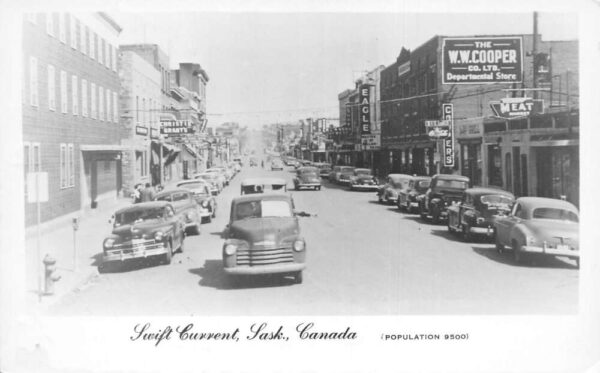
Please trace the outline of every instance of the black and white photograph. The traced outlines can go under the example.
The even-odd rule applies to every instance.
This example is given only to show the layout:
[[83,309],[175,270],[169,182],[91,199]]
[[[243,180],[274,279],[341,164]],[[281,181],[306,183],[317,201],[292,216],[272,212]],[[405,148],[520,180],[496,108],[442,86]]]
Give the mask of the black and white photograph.
[[412,372],[600,372],[597,204],[598,167],[594,150],[598,114],[599,5],[598,1],[481,3],[472,1],[432,2],[274,2],[265,0],[247,3],[130,1],[3,4],[3,112],[7,115],[2,143],[1,262],[0,372],[283,372]]

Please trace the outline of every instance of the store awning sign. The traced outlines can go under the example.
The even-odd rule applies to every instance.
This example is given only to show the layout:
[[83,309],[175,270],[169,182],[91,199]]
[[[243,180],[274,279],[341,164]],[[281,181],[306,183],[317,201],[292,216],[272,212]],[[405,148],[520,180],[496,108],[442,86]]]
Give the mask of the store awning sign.
[[543,100],[536,100],[529,98],[505,98],[498,101],[490,102],[490,106],[496,117],[506,119],[513,119],[527,117],[533,114],[539,114],[543,113]]
[[442,62],[443,84],[481,84],[504,83],[520,83],[523,79],[523,64],[522,37],[485,37],[463,38],[444,38],[442,44]]

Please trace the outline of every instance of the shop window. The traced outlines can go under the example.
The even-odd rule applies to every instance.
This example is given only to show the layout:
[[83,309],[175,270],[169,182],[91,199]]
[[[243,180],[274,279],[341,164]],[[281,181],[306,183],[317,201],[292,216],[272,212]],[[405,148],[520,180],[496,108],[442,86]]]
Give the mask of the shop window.
[[484,133],[506,131],[506,125],[505,121],[496,121],[494,122],[484,123]]
[[527,129],[527,119],[520,119],[518,120],[513,120],[509,121],[509,130],[523,130]]
[[551,128],[552,126],[552,117],[550,116],[535,116],[530,118],[531,122],[531,128]]

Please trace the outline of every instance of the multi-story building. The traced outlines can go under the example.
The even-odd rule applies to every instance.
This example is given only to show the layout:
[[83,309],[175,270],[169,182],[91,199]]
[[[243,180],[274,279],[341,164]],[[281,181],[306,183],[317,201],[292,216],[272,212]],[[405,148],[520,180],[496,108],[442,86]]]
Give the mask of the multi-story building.
[[158,164],[159,159],[152,159],[151,134],[157,135],[159,131],[159,111],[161,95],[161,74],[155,67],[136,53],[130,50],[125,50],[119,52],[119,69],[121,82],[120,97],[120,122],[122,130],[121,144],[129,150],[123,152],[122,162],[123,172],[123,191],[132,191],[136,183],[145,183],[157,184],[157,180],[152,180],[150,171],[154,165]]
[[[41,220],[45,221],[88,208],[94,208],[106,200],[115,199],[121,191],[121,154],[118,105],[119,83],[117,68],[117,45],[121,27],[104,12],[75,14],[65,13],[30,13],[23,18],[23,60],[24,64],[23,89],[23,128],[25,172],[47,172],[49,201],[44,203],[41,213]],[[35,205],[26,203],[26,225],[30,225],[36,221]]]

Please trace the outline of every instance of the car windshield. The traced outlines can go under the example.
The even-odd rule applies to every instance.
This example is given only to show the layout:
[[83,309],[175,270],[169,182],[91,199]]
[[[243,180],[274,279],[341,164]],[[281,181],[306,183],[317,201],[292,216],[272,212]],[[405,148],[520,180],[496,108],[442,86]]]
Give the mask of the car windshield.
[[402,189],[406,187],[410,181],[409,179],[392,179],[390,185],[394,188],[400,188]]
[[499,207],[507,209],[511,209],[510,208],[514,202],[514,200],[508,196],[500,195],[483,195],[480,199],[481,203],[486,205],[489,207]]
[[149,208],[147,209],[138,209],[131,211],[127,211],[122,213],[116,214],[114,226],[118,226],[126,224],[132,224],[137,223],[148,220],[159,219],[163,217],[163,208]]
[[342,173],[350,173],[350,174],[354,172],[354,168],[352,167],[342,167],[340,171]]
[[242,194],[251,194],[268,192],[273,191],[285,191],[285,184],[251,184],[249,185],[245,185],[241,187]]
[[202,175],[197,175],[196,178],[207,180],[213,180],[215,176],[216,175],[206,174],[200,174]]
[[278,217],[292,217],[292,212],[289,204],[287,201],[275,200],[265,200],[261,201],[254,201],[244,202],[237,204],[235,213],[234,220],[239,220],[253,218]]
[[416,182],[415,189],[419,192],[424,192],[429,188],[430,184],[430,180],[422,180]]
[[578,215],[571,211],[563,209],[555,208],[537,208],[533,210],[533,219],[548,219],[568,221],[574,222],[578,222]]
[[436,183],[436,187],[441,188],[462,189],[466,189],[468,186],[466,181],[438,179]]
[[202,182],[197,182],[195,183],[186,183],[178,184],[177,187],[189,190],[194,190],[194,191],[202,193],[203,190],[206,184]]
[[371,170],[367,169],[358,169],[356,170],[355,171],[355,175],[358,176],[371,175]]

